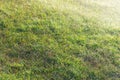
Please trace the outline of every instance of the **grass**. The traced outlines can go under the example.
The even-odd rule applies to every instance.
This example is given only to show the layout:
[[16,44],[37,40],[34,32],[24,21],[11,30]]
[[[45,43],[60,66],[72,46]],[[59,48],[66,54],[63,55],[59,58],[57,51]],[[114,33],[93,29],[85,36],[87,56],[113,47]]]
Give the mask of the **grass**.
[[[11,0],[12,1],[6,0],[7,1],[1,0],[0,3],[0,60],[0,80],[120,80],[120,40],[119,35],[120,37],[120,31],[119,27],[115,27],[104,22],[106,21],[99,16],[103,16],[103,10],[100,5],[96,3],[83,1],[74,0],[38,0]],[[115,24],[114,22],[111,24]]]

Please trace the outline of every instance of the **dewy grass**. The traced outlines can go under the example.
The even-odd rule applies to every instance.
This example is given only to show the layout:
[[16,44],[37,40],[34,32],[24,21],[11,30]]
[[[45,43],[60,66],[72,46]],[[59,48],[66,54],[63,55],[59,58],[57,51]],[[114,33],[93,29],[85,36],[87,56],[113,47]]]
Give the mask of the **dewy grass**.
[[107,21],[105,23],[105,18],[102,18],[104,12],[103,7],[109,11],[109,9],[103,6],[104,1],[102,3],[98,1],[91,1],[87,2],[87,0],[83,1],[75,0],[16,0],[1,0],[0,3],[0,61],[0,80],[119,80],[120,78],[120,39],[119,37],[120,31],[119,27],[114,26],[111,24],[117,24],[113,22],[109,25]]

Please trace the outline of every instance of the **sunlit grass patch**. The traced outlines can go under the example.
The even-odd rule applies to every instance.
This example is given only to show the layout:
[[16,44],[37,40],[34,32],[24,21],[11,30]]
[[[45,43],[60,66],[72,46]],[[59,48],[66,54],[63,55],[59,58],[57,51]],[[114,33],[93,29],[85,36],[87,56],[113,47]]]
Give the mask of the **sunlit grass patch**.
[[[120,52],[120,29],[109,24],[102,19],[104,11],[102,8],[105,7],[101,4],[105,2],[90,1],[84,0],[86,1],[80,0],[82,1],[76,0],[17,0],[5,1],[1,0],[0,3],[0,61],[0,79],[3,80],[42,80],[81,80],[107,80],[112,79],[116,80],[120,78],[119,74],[120,68],[119,58]],[[109,10],[108,8],[105,10]]]

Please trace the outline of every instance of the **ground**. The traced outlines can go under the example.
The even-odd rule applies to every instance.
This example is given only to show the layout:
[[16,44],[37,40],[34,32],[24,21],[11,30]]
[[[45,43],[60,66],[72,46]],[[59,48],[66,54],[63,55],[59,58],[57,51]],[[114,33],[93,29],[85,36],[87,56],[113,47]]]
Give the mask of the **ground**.
[[119,19],[120,11],[119,7],[120,0],[91,0],[92,1],[84,0],[10,0],[1,0],[0,3],[0,61],[0,80],[119,80],[120,78],[120,26]]

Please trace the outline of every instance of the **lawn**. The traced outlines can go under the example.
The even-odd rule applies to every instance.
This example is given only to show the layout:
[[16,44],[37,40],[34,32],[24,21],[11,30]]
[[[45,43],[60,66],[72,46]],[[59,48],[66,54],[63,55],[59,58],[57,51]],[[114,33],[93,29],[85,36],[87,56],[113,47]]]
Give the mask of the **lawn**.
[[120,26],[119,19],[120,11],[119,7],[120,0],[111,1],[113,0],[104,1],[106,0],[95,0],[97,1],[91,0],[92,1],[84,0],[0,0],[0,80],[119,80],[120,78]]

